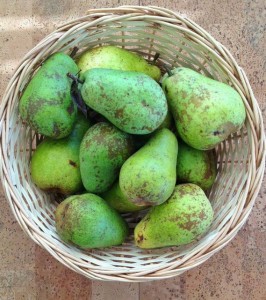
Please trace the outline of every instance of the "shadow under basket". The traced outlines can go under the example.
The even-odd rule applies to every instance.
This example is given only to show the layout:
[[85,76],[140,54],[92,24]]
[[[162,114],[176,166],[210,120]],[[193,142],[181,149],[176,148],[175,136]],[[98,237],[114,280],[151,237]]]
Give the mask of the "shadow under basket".
[[[63,264],[73,270],[91,279],[138,282],[172,277],[201,264],[226,245],[236,234],[248,218],[261,185],[264,171],[265,141],[261,112],[244,71],[239,67],[229,51],[204,30],[191,20],[167,9],[156,7],[122,6],[117,8],[88,10],[87,15],[63,25],[46,37],[23,58],[10,81],[4,95],[0,110],[0,135],[1,141],[0,162],[1,180],[6,197],[17,220],[24,231],[37,243]],[[161,53],[157,64],[161,67],[166,64],[172,67],[183,66],[188,67],[214,79],[227,83],[236,89],[243,99],[247,115],[243,128],[216,147],[218,175],[209,195],[215,214],[212,224],[208,232],[193,243],[183,247],[170,247],[157,250],[144,251],[134,246],[132,234],[124,245],[107,249],[81,250],[60,240],[56,232],[54,217],[56,202],[51,200],[51,196],[39,190],[31,181],[29,169],[30,157],[39,137],[21,122],[18,113],[18,105],[22,90],[43,61],[54,52],[63,51],[70,54],[74,47],[79,47],[78,56],[86,49],[105,44],[116,45],[139,53],[148,60],[152,60],[156,53]],[[138,220],[137,215],[128,214],[127,218],[132,228]]]

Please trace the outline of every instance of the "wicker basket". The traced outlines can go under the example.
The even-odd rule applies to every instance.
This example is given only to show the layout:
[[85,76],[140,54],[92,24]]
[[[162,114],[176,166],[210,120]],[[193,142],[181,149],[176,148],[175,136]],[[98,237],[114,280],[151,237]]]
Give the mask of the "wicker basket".
[[[0,163],[1,178],[6,197],[15,216],[24,231],[38,244],[45,249],[59,261],[71,269],[92,279],[124,281],[136,282],[167,278],[178,275],[202,263],[226,245],[236,234],[248,218],[260,187],[264,171],[265,147],[265,138],[261,113],[246,76],[227,49],[194,22],[169,10],[157,7],[124,6],[119,8],[90,10],[87,15],[63,25],[45,38],[23,58],[10,81],[3,98],[0,110],[0,134],[1,140]],[[213,78],[231,84],[240,94],[246,107],[247,117],[244,127],[237,133],[231,136],[216,148],[218,163],[218,175],[209,196],[215,212],[215,218],[208,233],[193,243],[183,247],[174,247],[150,251],[143,251],[135,247],[131,238],[122,246],[105,249],[84,251],[61,241],[55,230],[54,213],[56,205],[49,195],[39,190],[31,181],[29,170],[29,159],[39,137],[21,122],[18,115],[18,103],[21,92],[33,74],[47,56],[56,51],[71,52],[75,45],[79,48],[78,54],[88,48],[103,44],[114,44],[140,53],[148,60],[153,58],[156,52],[160,53],[159,65],[166,64],[173,66],[187,66]],[[132,227],[137,220],[137,215],[128,215],[127,218]]]

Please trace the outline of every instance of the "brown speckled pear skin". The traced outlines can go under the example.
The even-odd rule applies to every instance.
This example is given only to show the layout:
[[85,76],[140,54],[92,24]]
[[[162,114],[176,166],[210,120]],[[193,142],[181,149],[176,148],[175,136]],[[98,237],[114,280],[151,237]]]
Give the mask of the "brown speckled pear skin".
[[172,195],[167,201],[150,209],[146,216],[137,224],[134,231],[135,243],[138,247],[145,249],[159,248],[169,246],[178,246],[187,244],[195,240],[199,236],[207,231],[213,219],[213,210],[211,205],[203,190],[199,186],[192,184],[181,184],[176,186]]
[[145,145],[150,138],[155,134],[155,132],[163,128],[167,128],[171,130],[175,127],[174,121],[172,116],[169,110],[168,110],[167,114],[162,124],[153,132],[149,134],[141,135],[134,135],[134,143],[136,147],[136,149],[138,149]]
[[119,185],[119,182],[116,182],[112,187],[111,189],[101,195],[101,196],[106,202],[120,213],[133,212],[139,211],[147,208],[147,206],[139,206],[135,204],[128,200],[126,196],[123,194]]
[[23,93],[19,103],[19,110],[21,118],[33,129],[42,135],[56,139],[64,138],[70,134],[77,118],[77,108],[72,100],[70,91],[72,80],[66,76],[68,72],[75,74],[78,72],[78,68],[73,59],[68,55],[59,52],[52,55],[45,61],[31,80]]
[[246,117],[245,106],[238,92],[230,86],[207,77],[189,68],[180,67],[173,70],[171,76],[165,75],[162,82],[162,85],[167,97],[169,108],[173,115],[179,136],[188,144],[194,148],[201,150],[213,149],[219,143],[226,139],[230,134],[235,132],[242,127]]
[[124,71],[107,69],[91,69],[85,72],[84,77],[85,81],[81,88],[81,93],[85,103],[91,108],[101,114],[117,127],[121,130],[131,134],[147,134],[156,130],[163,122],[167,114],[168,109],[166,97],[161,87],[157,82],[147,75],[139,72]]
[[85,194],[72,196],[66,199],[58,205],[55,215],[56,225],[56,229],[60,237],[66,242],[72,243],[84,249],[91,248],[95,248],[108,247],[122,244],[128,234],[128,225],[120,215],[101,198],[99,196],[89,193]]
[[156,132],[151,139],[125,162],[121,169],[119,179],[119,184],[123,194],[133,203],[140,206],[147,205],[157,205],[167,200],[171,195],[176,183],[176,164],[178,149],[178,144],[175,135],[168,129],[164,128]]
[[122,165],[126,160],[134,151],[133,141],[130,135],[120,130],[111,124],[103,121],[92,126],[86,133],[82,141],[80,148],[80,165],[81,175],[84,186],[88,192],[97,193],[102,193],[108,190],[116,180],[119,174],[120,169]]

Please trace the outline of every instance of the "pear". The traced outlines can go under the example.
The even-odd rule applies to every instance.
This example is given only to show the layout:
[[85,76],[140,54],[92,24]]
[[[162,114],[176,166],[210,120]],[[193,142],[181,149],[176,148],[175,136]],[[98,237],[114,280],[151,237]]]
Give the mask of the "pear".
[[157,129],[158,131],[158,129],[167,128],[171,130],[174,126],[173,118],[171,113],[169,109],[167,112],[167,114],[163,122],[162,123]]
[[101,195],[101,196],[108,204],[119,212],[122,213],[132,212],[136,212],[144,209],[148,207],[146,206],[140,206],[136,205],[128,200],[126,196],[123,194],[121,190],[118,182],[116,182],[112,187],[111,189]]
[[104,122],[100,122],[92,126],[86,133],[82,141],[80,148],[80,163],[81,175],[84,186],[88,192],[97,193],[103,193],[109,189],[118,177],[121,166],[134,151],[133,142],[130,135],[120,130],[111,124]]
[[180,183],[193,183],[198,185],[204,190],[208,190],[213,184],[217,174],[217,170],[214,153],[212,150],[208,151],[204,151],[195,149],[180,141],[179,141],[178,145],[179,145],[177,161],[177,170],[176,168],[177,182]]
[[176,186],[172,195],[167,201],[150,209],[146,216],[139,222],[135,228],[134,233],[135,242],[138,247],[145,249],[159,248],[169,246],[178,246],[188,244],[207,231],[210,226],[213,219],[213,210],[211,205],[203,190],[198,186],[194,184],[182,184]]
[[177,140],[174,134],[168,129],[164,128],[156,132],[150,140],[141,148],[129,158],[126,160],[121,169],[119,177],[119,183],[122,193],[126,196],[128,200],[135,204],[140,206],[151,205],[157,205],[167,200],[171,195],[174,189],[176,182],[176,164],[178,148]]
[[71,134],[67,137],[59,140],[54,140],[50,138],[45,138],[37,147],[32,157],[30,167],[31,176],[32,180],[37,186],[43,190],[56,192],[67,195],[81,191],[83,188],[80,171],[79,158],[79,150],[81,141],[83,136],[91,125],[89,120],[85,119],[83,115],[79,114],[79,117],[75,124]]
[[72,196],[66,199],[58,205],[55,213],[56,229],[58,234],[62,239],[64,241],[78,246],[83,249],[94,248],[108,247],[122,244],[127,236],[128,234],[128,226],[121,216],[102,199],[98,196],[93,194],[88,193],[86,194]]
[[79,71],[77,66],[70,56],[63,53],[55,53],[48,58],[38,70],[25,89],[19,103],[19,112],[21,117],[32,129],[45,136],[57,139],[63,138],[69,135],[71,132],[77,117],[77,107],[73,102],[71,96],[71,79],[68,78],[67,74],[68,72],[76,74]]
[[230,86],[207,77],[188,68],[181,67],[173,70],[171,76],[166,74],[162,81],[162,85],[167,97],[169,106],[174,118],[177,130],[180,137],[189,145],[194,148],[201,150],[213,149],[219,143],[226,139],[230,134],[235,132],[241,128],[245,120],[246,115],[245,111],[245,107],[241,98],[237,91]]
[[150,138],[154,135],[156,131],[161,129],[163,128],[167,128],[171,130],[173,129],[174,125],[173,119],[171,114],[169,110],[168,110],[167,114],[162,124],[153,132],[149,134],[141,135],[134,135],[134,141],[136,149],[138,149],[145,145]]
[[85,81],[81,88],[81,94],[86,104],[91,108],[101,114],[122,131],[133,134],[147,134],[156,130],[163,122],[167,114],[168,109],[165,95],[159,84],[147,75],[137,72],[124,71],[107,69],[92,69],[85,72],[84,76]]
[[81,79],[87,70],[95,68],[100,68],[120,70],[127,71],[135,71],[139,72],[144,73],[153,78],[154,80],[159,81],[161,74],[160,69],[156,66],[148,63],[144,58],[133,52],[111,45],[106,46],[102,46],[91,49],[88,50],[79,57],[77,64],[81,71]]

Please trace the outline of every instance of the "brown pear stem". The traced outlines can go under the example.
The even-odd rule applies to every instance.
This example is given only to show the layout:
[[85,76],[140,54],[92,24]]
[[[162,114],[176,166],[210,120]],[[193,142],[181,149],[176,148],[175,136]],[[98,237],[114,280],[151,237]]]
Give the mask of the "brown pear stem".
[[152,64],[154,65],[157,61],[160,56],[160,53],[156,52],[153,59],[151,63]]
[[72,58],[74,57],[79,49],[79,48],[75,46],[69,56]]

